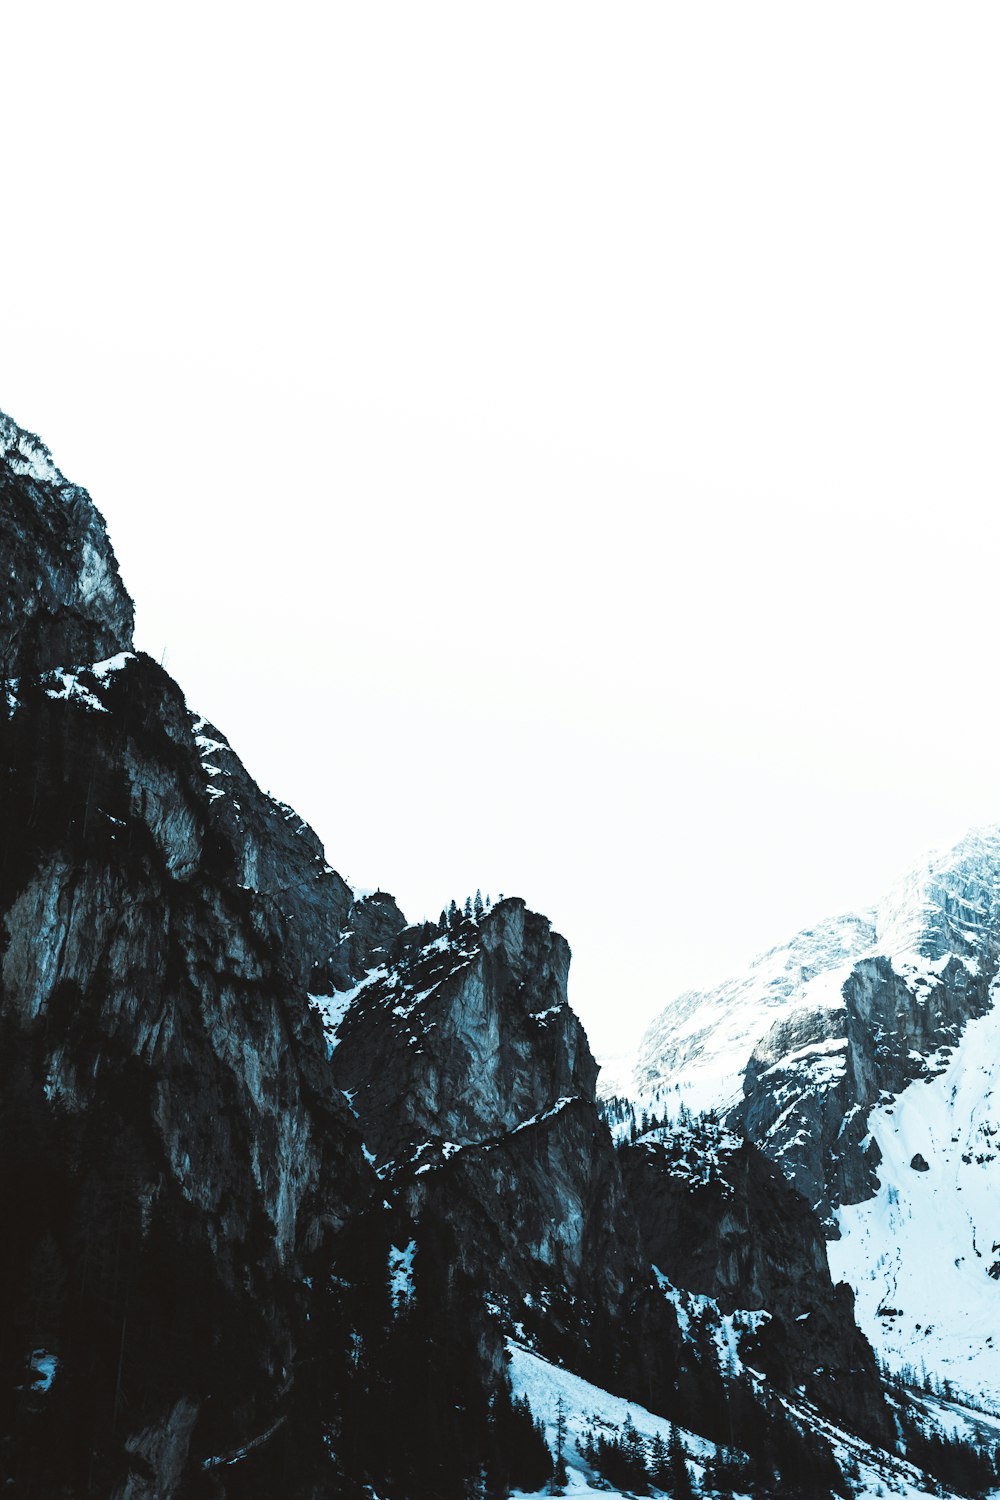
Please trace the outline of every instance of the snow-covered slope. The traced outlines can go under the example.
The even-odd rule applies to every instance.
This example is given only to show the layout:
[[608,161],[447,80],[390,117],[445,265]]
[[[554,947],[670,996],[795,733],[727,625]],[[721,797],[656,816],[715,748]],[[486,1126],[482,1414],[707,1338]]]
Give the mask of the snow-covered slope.
[[[645,1409],[642,1405],[606,1391],[568,1370],[551,1363],[511,1339],[508,1343],[511,1383],[515,1396],[527,1396],[533,1414],[544,1426],[549,1447],[555,1452],[557,1420],[561,1408],[566,1427],[565,1456],[567,1467],[574,1479],[589,1484],[595,1472],[579,1452],[578,1444],[588,1431],[620,1432],[629,1420],[643,1439],[661,1438],[667,1443],[675,1429],[674,1423]],[[717,1453],[716,1444],[683,1428],[676,1428],[681,1443],[699,1481],[703,1479],[705,1461]]]
[[879,1193],[864,1203],[839,1208],[837,1216],[842,1238],[828,1245],[832,1273],[855,1288],[858,1317],[877,1353],[893,1369],[910,1368],[918,1381],[928,1377],[936,1387],[964,1394],[1000,1413],[1000,1009],[970,1022],[946,1069],[931,1079],[914,1081],[897,1097],[872,1111],[868,1125],[881,1153]]
[[801,1008],[837,1008],[843,1005],[842,987],[859,960],[881,955],[891,958],[898,972],[927,973],[927,960],[940,961],[950,955],[978,959],[995,948],[1000,907],[1000,827],[972,831],[954,847],[930,855],[896,883],[875,909],[827,919],[753,960],[745,971],[708,990],[685,992],[670,1003],[650,1025],[640,1045],[633,1079],[636,1095],[677,1091],[691,1109],[725,1109],[742,1099],[744,1073],[753,1050],[776,1022]]
[[778,1017],[797,1005],[840,1005],[840,988],[854,960],[876,947],[876,929],[873,911],[826,920],[756,958],[745,972],[709,990],[685,992],[669,1004],[648,1029],[640,1046],[635,1072],[635,1092],[644,1095],[673,1090],[695,1113],[709,1109],[725,1110],[742,1098],[743,1074],[754,1047]]
[[[610,1500],[630,1492],[611,1490],[598,1478],[576,1446],[589,1430],[619,1436],[628,1420],[645,1442],[658,1437],[667,1443],[675,1430],[680,1441],[691,1477],[696,1481],[699,1493],[709,1498],[721,1493],[713,1485],[710,1465],[720,1452],[713,1443],[658,1416],[636,1403],[619,1397],[509,1341],[510,1374],[514,1395],[527,1397],[534,1415],[542,1422],[550,1448],[555,1452],[557,1424],[561,1410],[566,1429],[565,1454],[569,1481],[564,1492],[570,1500],[604,1491]],[[957,1500],[953,1494],[904,1459],[866,1443],[823,1418],[809,1402],[781,1402],[796,1427],[828,1444],[850,1493],[857,1497],[898,1496],[913,1500],[934,1496]],[[927,1413],[931,1430],[952,1430],[969,1436],[969,1424],[956,1420],[951,1407]]]
[[953,847],[930,855],[898,881],[876,908],[827,919],[757,957],[742,972],[709,989],[688,991],[675,998],[652,1022],[640,1044],[633,1077],[633,1093],[651,1098],[675,1093],[693,1110],[726,1110],[742,1099],[744,1073],[752,1052],[776,1022],[800,1010],[843,1006],[843,986],[860,960],[880,956],[891,958],[898,972],[927,973],[927,961],[946,961],[949,955],[978,959],[995,948],[1000,905],[1000,827],[975,830]]
[[975,830],[951,849],[930,856],[895,885],[873,913],[840,918],[804,932],[751,964],[745,973],[705,993],[684,995],[667,1008],[646,1034],[636,1076],[637,1099],[652,1112],[676,1113],[677,1101],[724,1112],[783,1169],[828,1225],[831,1270],[856,1290],[858,1323],[891,1369],[912,1369],[1000,1411],[1000,1178],[995,1141],[1000,1141],[1000,1014],[994,980],[1000,943],[1000,829]]

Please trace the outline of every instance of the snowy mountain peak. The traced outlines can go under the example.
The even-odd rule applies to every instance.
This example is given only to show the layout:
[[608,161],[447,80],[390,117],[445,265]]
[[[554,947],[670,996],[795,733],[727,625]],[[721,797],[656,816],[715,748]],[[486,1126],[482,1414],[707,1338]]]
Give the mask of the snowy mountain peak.
[[979,956],[984,945],[994,942],[1000,908],[1000,826],[973,829],[954,846],[932,853],[899,879],[879,904],[876,913],[877,951],[888,956],[912,952],[936,960],[951,952],[963,956]]
[[672,1001],[650,1025],[640,1044],[634,1075],[634,1090],[641,1095],[677,1089],[692,1109],[729,1109],[742,1099],[744,1074],[751,1055],[778,1020],[800,1011],[843,1007],[843,986],[859,961],[884,956],[892,961],[895,971],[912,983],[931,985],[953,955],[969,963],[990,960],[1000,919],[1000,826],[975,829],[953,846],[930,854],[897,880],[878,907],[824,920],[754,959],[743,972],[710,989],[685,992]]
[[840,988],[854,961],[873,950],[876,939],[875,912],[860,912],[824,920],[754,959],[745,972],[711,989],[684,992],[668,1005],[647,1030],[640,1046],[635,1072],[635,1087],[640,1094],[679,1087],[689,1107],[698,1110],[727,1108],[741,1099],[743,1074],[752,1051],[780,1014],[799,1004],[834,1006],[841,1004]]

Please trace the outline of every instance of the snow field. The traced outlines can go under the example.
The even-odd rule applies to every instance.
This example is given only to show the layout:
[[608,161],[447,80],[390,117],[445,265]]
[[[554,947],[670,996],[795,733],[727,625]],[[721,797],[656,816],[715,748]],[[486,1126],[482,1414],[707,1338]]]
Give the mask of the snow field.
[[[881,1359],[896,1371],[905,1367],[979,1406],[1000,1414],[1000,1009],[969,1023],[944,1071],[929,1080],[915,1079],[897,1098],[873,1110],[868,1125],[883,1157],[877,1170],[881,1185],[874,1199],[837,1210],[841,1239],[827,1245],[832,1274],[854,1287],[858,1320]],[[922,1158],[929,1170],[915,1170],[911,1163]]]

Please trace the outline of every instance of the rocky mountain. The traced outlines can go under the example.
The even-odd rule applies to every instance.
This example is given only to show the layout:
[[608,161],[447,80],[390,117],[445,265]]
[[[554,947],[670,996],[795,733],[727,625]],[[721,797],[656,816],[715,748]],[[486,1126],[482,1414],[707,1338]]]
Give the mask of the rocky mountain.
[[[388,893],[355,893],[330,865],[314,831],[255,785],[221,731],[189,710],[178,684],[132,644],[132,613],[102,521],[86,492],[65,482],[43,445],[4,417],[0,422],[0,560],[8,586],[2,614],[6,670],[0,718],[0,1143],[0,1189],[7,1214],[0,1252],[0,1472],[11,1495],[158,1500],[284,1495],[426,1500],[536,1490],[552,1478],[679,1494],[796,1494],[941,1492],[925,1469],[970,1491],[993,1472],[989,1438],[973,1420],[884,1383],[854,1318],[851,1291],[833,1285],[812,1206],[758,1148],[715,1121],[632,1120],[596,1098],[597,1067],[568,999],[569,945],[519,899],[409,925]],[[955,1026],[959,991],[985,1014],[986,955],[970,939],[905,969],[878,957],[858,962],[873,993],[898,982],[912,998],[880,1073]],[[802,1152],[798,1172],[817,1171],[829,1195],[841,1172]],[[802,1021],[796,1046],[835,1055]],[[947,915],[940,944],[953,943],[964,905]],[[759,1092],[771,1066],[755,1038]],[[775,1009],[784,1023],[794,1011],[791,986]]]
[[898,883],[874,912],[847,916],[804,932],[703,997],[682,996],[660,1015],[644,1037],[635,1074],[635,1093],[653,1109],[689,1098],[718,1112],[765,1153],[802,1192],[824,1220],[833,1270],[855,1288],[861,1324],[878,1353],[892,1368],[957,1390],[999,1412],[1000,1370],[981,1334],[996,1313],[1000,1227],[993,1212],[993,1137],[1000,1129],[993,1101],[995,983],[1000,945],[1000,829],[985,829],[930,857]]

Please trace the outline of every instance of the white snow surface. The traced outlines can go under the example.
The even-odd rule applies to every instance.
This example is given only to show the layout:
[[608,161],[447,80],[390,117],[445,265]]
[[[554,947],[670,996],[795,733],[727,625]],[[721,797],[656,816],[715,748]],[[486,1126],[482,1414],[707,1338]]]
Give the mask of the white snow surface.
[[682,1336],[691,1343],[698,1339],[691,1325],[695,1322],[709,1329],[717,1363],[721,1372],[729,1378],[733,1378],[747,1371],[739,1354],[740,1341],[745,1335],[756,1331],[771,1320],[771,1314],[764,1310],[735,1309],[731,1314],[723,1314],[714,1298],[675,1287],[655,1264],[652,1269],[661,1292],[674,1307]]
[[[567,1439],[564,1456],[573,1481],[585,1480],[592,1472],[577,1450],[576,1443],[588,1430],[611,1435],[630,1419],[641,1436],[650,1440],[658,1434],[667,1442],[672,1425],[668,1419],[650,1412],[640,1404],[609,1393],[568,1370],[547,1361],[510,1338],[507,1345],[511,1360],[509,1372],[515,1397],[527,1396],[534,1418],[544,1424],[547,1442],[554,1453],[558,1399],[563,1399],[567,1428]],[[703,1465],[716,1451],[714,1443],[679,1427],[678,1432],[695,1474],[700,1473],[695,1464]]]
[[[515,1396],[527,1395],[534,1417],[543,1423],[549,1448],[554,1452],[558,1401],[562,1399],[567,1428],[565,1455],[569,1481],[565,1489],[566,1500],[591,1500],[595,1493],[604,1493],[609,1500],[624,1499],[623,1491],[594,1489],[591,1470],[576,1449],[576,1441],[588,1430],[611,1435],[620,1430],[628,1417],[642,1437],[669,1439],[671,1423],[637,1403],[612,1394],[559,1366],[551,1364],[516,1341],[508,1340],[511,1382]],[[856,1497],[897,1496],[910,1500],[931,1496],[957,1500],[950,1492],[941,1489],[903,1459],[872,1447],[824,1419],[809,1402],[782,1401],[797,1426],[822,1434],[845,1471],[850,1488]],[[708,1497],[716,1492],[703,1487],[705,1463],[717,1452],[714,1444],[699,1434],[677,1427],[698,1492]],[[947,1415],[937,1410],[928,1413],[938,1426],[948,1426]],[[961,1416],[955,1423],[956,1431],[962,1428]]]
[[[977,1405],[1000,1415],[1000,1011],[994,986],[994,1010],[969,1023],[944,1070],[928,1080],[913,1080],[897,1098],[872,1110],[869,1129],[882,1154],[879,1193],[867,1202],[840,1208],[836,1214],[842,1237],[827,1246],[833,1277],[850,1282],[856,1294],[858,1319],[880,1358],[896,1370],[908,1366]],[[910,1166],[917,1154],[928,1163],[926,1172]]]
[[102,713],[107,712],[101,702],[80,681],[77,675],[70,671],[56,670],[45,674],[42,680],[52,684],[44,688],[46,696],[52,699],[66,701],[75,700],[93,711]]
[[332,1055],[339,1041],[339,1030],[350,1008],[364,990],[387,976],[388,971],[384,965],[369,969],[363,977],[351,989],[327,995],[308,994],[306,998],[311,1006],[320,1016],[327,1041],[328,1055]]
[[[102,688],[107,688],[111,676],[125,669],[137,659],[134,653],[126,651],[96,663],[52,668],[38,675],[37,680],[48,697],[58,701],[75,702],[94,712],[107,712],[103,704],[80,679],[85,674],[95,678]],[[12,715],[19,707],[22,678],[5,679],[5,692],[7,708]]]

